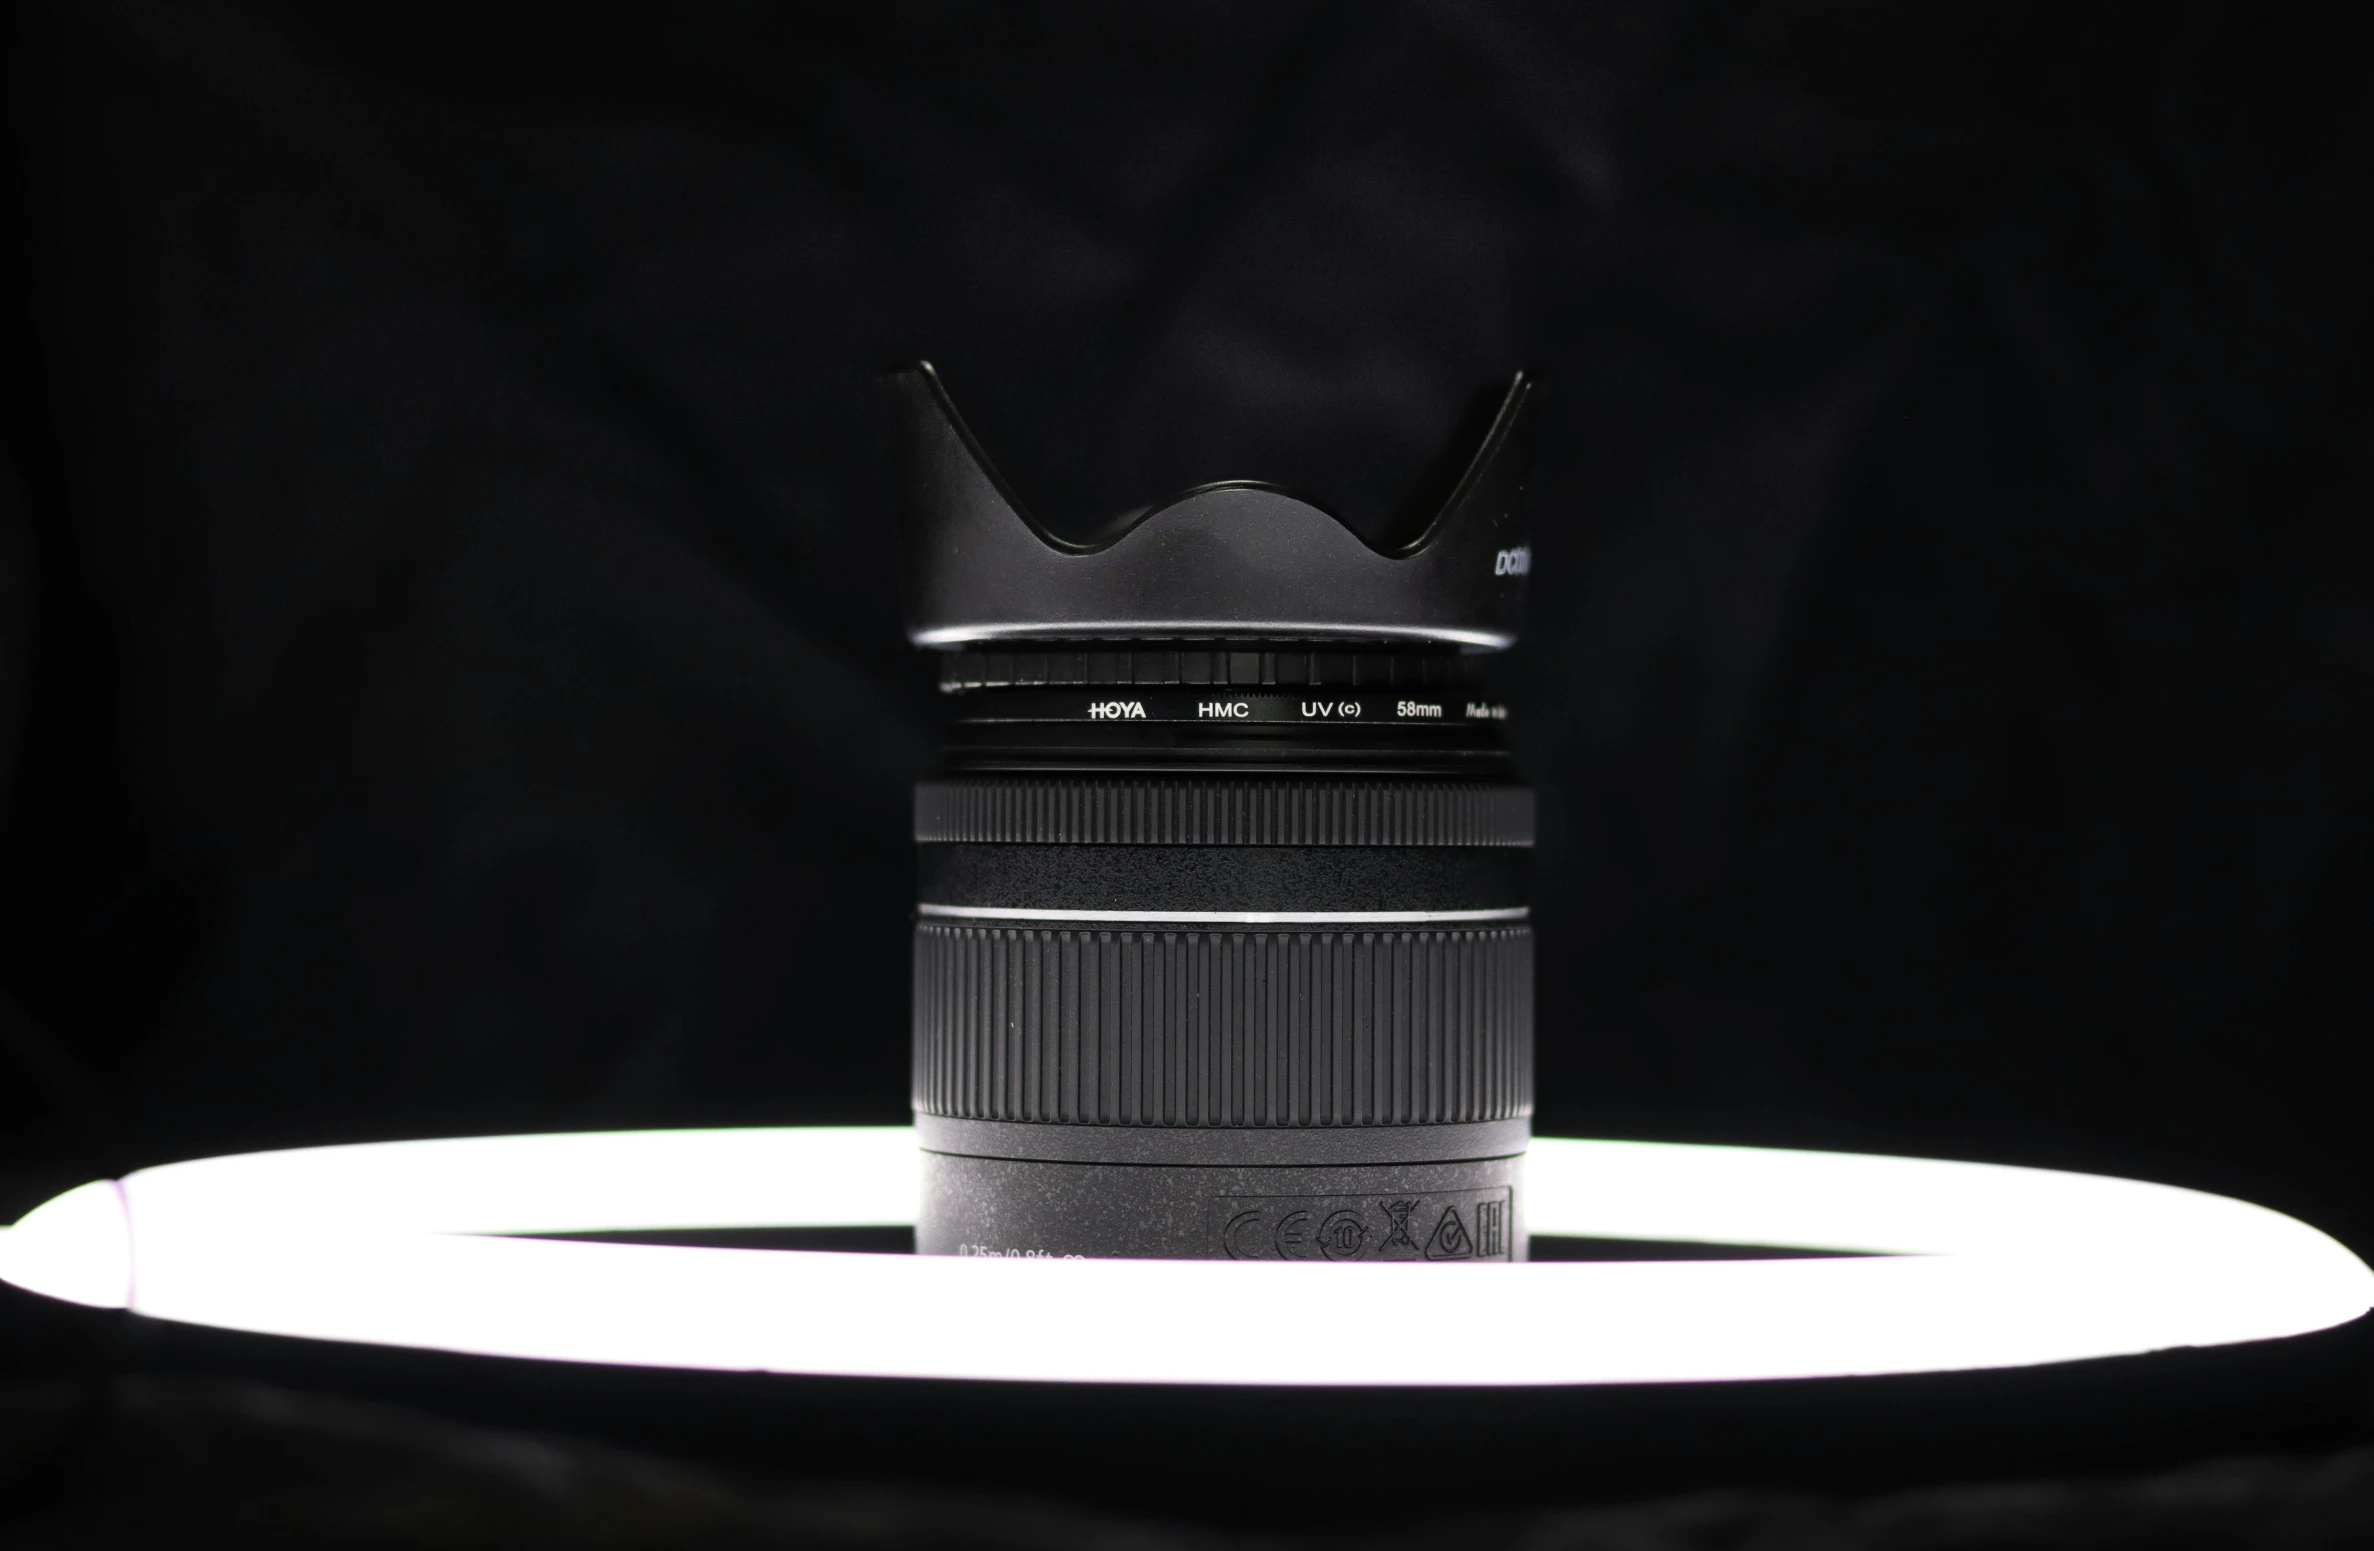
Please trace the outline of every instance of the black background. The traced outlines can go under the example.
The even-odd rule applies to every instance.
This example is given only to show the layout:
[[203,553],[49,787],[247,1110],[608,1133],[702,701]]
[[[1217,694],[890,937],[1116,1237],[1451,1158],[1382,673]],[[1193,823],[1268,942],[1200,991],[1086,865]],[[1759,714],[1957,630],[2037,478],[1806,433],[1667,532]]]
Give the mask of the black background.
[[2098,1169],[2243,1194],[2374,1250],[2374,440],[2368,363],[2374,74],[2362,8],[1764,3],[751,6],[105,3],[20,11],[10,66],[19,240],[4,434],[14,482],[0,530],[0,980],[12,1001],[0,1087],[0,1218],[101,1167],[273,1144],[477,1131],[903,1116],[909,783],[932,758],[933,675],[902,640],[875,374],[928,355],[1033,505],[1081,525],[1204,479],[1272,478],[1381,524],[1479,389],[1522,365],[1548,379],[1526,638],[1495,671],[1545,824],[1536,873],[1543,1131],[1891,1150]]

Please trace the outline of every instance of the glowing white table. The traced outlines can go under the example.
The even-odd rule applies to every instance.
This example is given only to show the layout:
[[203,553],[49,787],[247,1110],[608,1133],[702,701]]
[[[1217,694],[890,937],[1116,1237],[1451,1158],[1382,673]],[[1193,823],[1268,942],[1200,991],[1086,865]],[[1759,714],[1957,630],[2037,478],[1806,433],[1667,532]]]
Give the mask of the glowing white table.
[[917,1150],[903,1127],[547,1135],[377,1144],[244,1155],[169,1165],[68,1191],[0,1235],[0,1279],[50,1297],[231,1330],[521,1358],[788,1374],[1256,1385],[1551,1385],[1801,1378],[2010,1367],[2292,1336],[2348,1323],[2374,1306],[2374,1272],[2332,1238],[2279,1213],[2227,1198],[2137,1181],[1969,1163],[1758,1149],[1541,1138],[1528,1156],[1527,1215],[1534,1234],[1759,1245],[1854,1252],[1863,1258],[1405,1266],[947,1258],[577,1242],[498,1235],[668,1229],[912,1224]]

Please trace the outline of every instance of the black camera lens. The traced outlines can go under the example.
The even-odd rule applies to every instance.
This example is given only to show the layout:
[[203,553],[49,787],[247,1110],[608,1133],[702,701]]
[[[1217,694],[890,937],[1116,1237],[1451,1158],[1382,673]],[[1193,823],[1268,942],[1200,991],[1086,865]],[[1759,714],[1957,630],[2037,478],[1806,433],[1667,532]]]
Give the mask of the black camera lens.
[[1198,487],[1085,544],[1050,533],[1004,485],[926,365],[890,379],[913,588],[911,637],[936,652],[953,716],[943,771],[916,791],[919,896],[914,959],[914,1104],[926,1171],[917,1247],[925,1254],[1422,1261],[1523,1259],[1523,1162],[1531,1109],[1531,946],[1525,891],[1534,802],[1514,777],[1503,734],[1507,713],[1480,676],[1483,655],[1513,642],[1531,558],[1518,518],[1530,381],[1512,381],[1449,492],[1407,545],[1380,550],[1315,505],[1252,482]]

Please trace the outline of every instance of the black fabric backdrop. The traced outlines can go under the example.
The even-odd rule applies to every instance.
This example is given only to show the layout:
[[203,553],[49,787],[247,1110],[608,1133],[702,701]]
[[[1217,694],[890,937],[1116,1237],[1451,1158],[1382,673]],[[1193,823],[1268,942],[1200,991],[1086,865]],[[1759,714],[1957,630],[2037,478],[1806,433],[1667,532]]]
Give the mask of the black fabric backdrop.
[[15,1004],[0,1082],[0,1170],[49,1182],[97,1151],[136,1161],[276,1143],[501,1129],[901,1116],[906,1065],[907,784],[932,758],[935,697],[901,633],[873,375],[929,355],[1033,504],[1081,522],[1211,477],[1269,477],[1380,520],[1481,386],[1522,364],[1550,379],[1527,638],[1499,667],[1545,824],[1537,871],[1541,1126],[1559,1132],[1892,1149],[2127,1172],[2249,1196],[2373,1248],[2374,386],[2369,377],[2374,48],[2362,7],[1590,3],[1533,9],[1432,4],[665,6],[103,3],[21,13],[11,74],[23,243],[6,432],[15,485],[0,527],[0,976]]

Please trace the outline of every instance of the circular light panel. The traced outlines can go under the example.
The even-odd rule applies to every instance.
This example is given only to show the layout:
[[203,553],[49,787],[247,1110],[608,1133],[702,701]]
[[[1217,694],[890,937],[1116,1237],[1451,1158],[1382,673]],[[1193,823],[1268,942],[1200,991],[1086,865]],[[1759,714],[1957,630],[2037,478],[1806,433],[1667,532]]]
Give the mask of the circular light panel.
[[956,1258],[676,1247],[501,1237],[605,1230],[911,1225],[918,1191],[917,1145],[905,1127],[556,1134],[360,1145],[222,1157],[150,1169],[67,1192],[0,1235],[0,1279],[51,1297],[224,1329],[508,1357],[795,1374],[1006,1380],[1283,1385],[1540,1385],[1776,1379],[2007,1367],[2282,1337],[2341,1325],[2374,1307],[2374,1272],[2330,1237],[2281,1214],[2228,1198],[2142,1182],[2004,1166],[1764,1149],[1540,1138],[1527,1156],[1527,1218],[1534,1234],[1763,1245],[1854,1252],[1859,1258],[1436,1266]]

